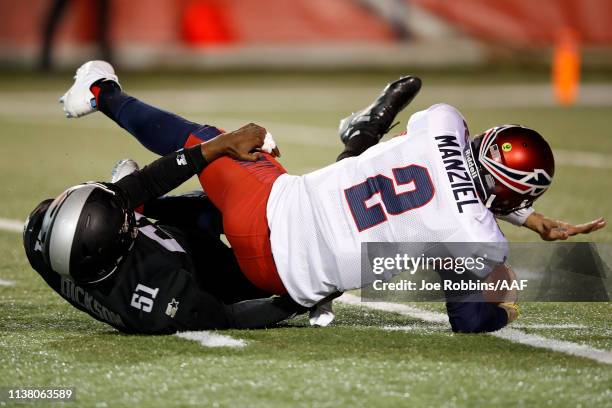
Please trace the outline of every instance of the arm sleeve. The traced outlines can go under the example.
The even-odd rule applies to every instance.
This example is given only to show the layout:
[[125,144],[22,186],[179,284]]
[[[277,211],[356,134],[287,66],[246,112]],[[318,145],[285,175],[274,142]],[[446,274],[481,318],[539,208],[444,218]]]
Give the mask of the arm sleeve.
[[[141,332],[162,333],[173,333],[177,331],[222,329],[234,328],[239,329],[261,328],[272,325],[289,318],[305,310],[287,296],[246,300],[231,304],[226,304],[218,297],[198,285],[191,273],[185,270],[180,269],[168,272],[162,268],[154,276],[148,275],[148,279],[138,279],[139,283],[145,281],[144,285],[154,288],[159,288],[159,292],[155,300],[155,305],[152,313],[139,313],[133,320]],[[130,312],[139,312],[130,307]]]
[[214,296],[202,290],[190,290],[190,295],[177,297],[180,302],[176,319],[171,319],[167,316],[162,320],[170,321],[168,325],[161,323],[161,327],[154,332],[170,332],[190,330],[229,329],[249,329],[264,328],[275,324],[307,311],[307,309],[297,304],[287,296],[247,300],[227,305]]
[[260,328],[272,325],[306,312],[308,309],[294,302],[289,296],[285,295],[286,296],[247,300],[229,305],[229,313],[232,323],[233,328],[242,329]]
[[202,154],[200,144],[186,149],[181,149],[158,159],[149,165],[121,179],[115,184],[122,192],[129,208],[134,208],[150,200],[166,194],[182,184],[194,175],[202,171],[207,164],[206,160]]
[[528,217],[535,211],[533,207],[527,207],[513,212],[509,214],[505,215],[497,215],[496,217],[501,220],[503,220],[517,226],[522,226],[525,222]]

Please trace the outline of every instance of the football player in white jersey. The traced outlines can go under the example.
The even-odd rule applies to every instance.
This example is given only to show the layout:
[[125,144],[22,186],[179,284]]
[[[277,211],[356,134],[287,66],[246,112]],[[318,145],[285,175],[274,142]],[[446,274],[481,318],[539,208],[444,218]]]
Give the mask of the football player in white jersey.
[[[554,161],[550,147],[536,131],[516,125],[507,125],[494,128],[471,140],[464,118],[454,107],[439,103],[410,117],[406,134],[370,148],[357,157],[349,157],[324,168],[302,176],[288,175],[270,154],[250,164],[225,158],[215,161],[200,174],[200,181],[211,200],[223,214],[225,233],[235,252],[243,272],[258,287],[279,294],[287,293],[301,305],[311,307],[337,293],[367,285],[376,278],[371,274],[363,276],[361,272],[361,244],[365,242],[465,242],[480,243],[470,255],[488,258],[488,268],[473,272],[483,279],[512,280],[515,276],[506,265],[507,245],[494,217],[525,209],[549,187],[554,173]],[[501,298],[491,301],[482,293],[469,301],[446,302],[452,329],[461,332],[495,331],[517,317],[516,292],[508,291]],[[360,123],[386,130],[393,118],[414,96],[420,85],[419,79],[408,77],[389,85],[377,101],[348,121],[353,130],[347,143],[368,136]]]
[[[335,164],[303,176],[289,176],[271,154],[257,153],[244,162],[223,157],[209,164],[198,176],[210,199],[223,214],[223,228],[245,276],[262,290],[276,294],[288,294],[301,305],[310,307],[339,293],[369,283],[360,276],[361,242],[481,242],[494,244],[489,259],[496,274],[512,279],[512,274],[504,265],[506,253],[505,240],[494,219],[494,214],[507,216],[516,223],[525,223],[548,239],[563,239],[570,235],[597,230],[606,224],[600,219],[581,226],[559,224],[533,212],[528,207],[550,184],[555,169],[550,148],[537,132],[518,126],[498,126],[469,142],[466,122],[455,108],[441,103],[411,116],[406,134],[375,146],[397,115],[412,99],[421,87],[417,77],[405,77],[389,85],[372,105],[343,121],[341,137],[346,147]],[[198,125],[143,103],[122,92],[112,68],[107,64],[93,62],[84,65],[77,73],[75,84],[62,100],[68,117],[79,117],[99,109],[135,136],[150,150],[164,154],[175,146],[186,147],[211,139],[221,132],[217,128]],[[451,324],[456,331],[471,332],[496,330],[516,316],[511,292],[507,304],[481,302],[462,302],[459,306],[449,303],[448,308]],[[250,125],[248,131],[265,135],[265,129]]]

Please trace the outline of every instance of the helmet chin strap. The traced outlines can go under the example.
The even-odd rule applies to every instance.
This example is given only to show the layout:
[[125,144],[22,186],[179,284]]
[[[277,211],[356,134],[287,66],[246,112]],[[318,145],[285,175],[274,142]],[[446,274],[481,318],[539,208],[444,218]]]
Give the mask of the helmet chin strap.
[[486,208],[490,208],[492,204],[496,197],[496,195],[495,194],[491,194],[487,199],[487,200],[485,204]]
[[463,154],[466,162],[468,166],[469,173],[478,195],[482,202],[486,200],[487,209],[491,205],[493,200],[494,200],[495,196],[491,199],[491,197],[487,197],[487,191],[484,186],[478,167],[478,157],[475,155],[474,150],[473,142],[468,140],[468,147],[465,148]]

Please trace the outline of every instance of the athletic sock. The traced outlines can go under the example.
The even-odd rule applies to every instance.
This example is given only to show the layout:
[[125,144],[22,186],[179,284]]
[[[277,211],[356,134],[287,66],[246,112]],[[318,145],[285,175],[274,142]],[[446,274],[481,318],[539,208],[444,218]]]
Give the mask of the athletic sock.
[[114,120],[115,115],[118,111],[124,99],[122,98],[123,94],[119,85],[115,81],[102,79],[95,82],[90,88],[90,89],[94,95],[96,103],[96,108]]
[[97,109],[103,113],[135,137],[146,148],[159,155],[165,155],[183,147],[190,134],[202,126],[189,121],[179,116],[152,106],[124,93],[116,82],[102,79],[96,82],[90,88],[95,97]]
[[362,130],[360,134],[355,135],[348,140],[345,145],[345,148],[338,157],[336,161],[339,161],[346,158],[358,156],[374,145],[378,144],[380,137],[379,135],[368,133]]

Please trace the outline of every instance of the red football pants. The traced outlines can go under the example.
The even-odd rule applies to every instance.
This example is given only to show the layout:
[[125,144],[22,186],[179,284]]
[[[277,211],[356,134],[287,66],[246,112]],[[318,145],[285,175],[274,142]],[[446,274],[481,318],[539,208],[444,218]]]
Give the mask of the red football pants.
[[[222,212],[224,232],[232,247],[243,274],[257,287],[272,294],[283,295],[287,292],[279,276],[272,254],[266,209],[272,186],[276,179],[287,171],[270,155],[264,154],[263,158],[255,162],[239,161],[224,156],[209,164],[199,175],[201,185],[212,202]],[[202,142],[196,138],[191,136],[186,143],[186,147]]]

